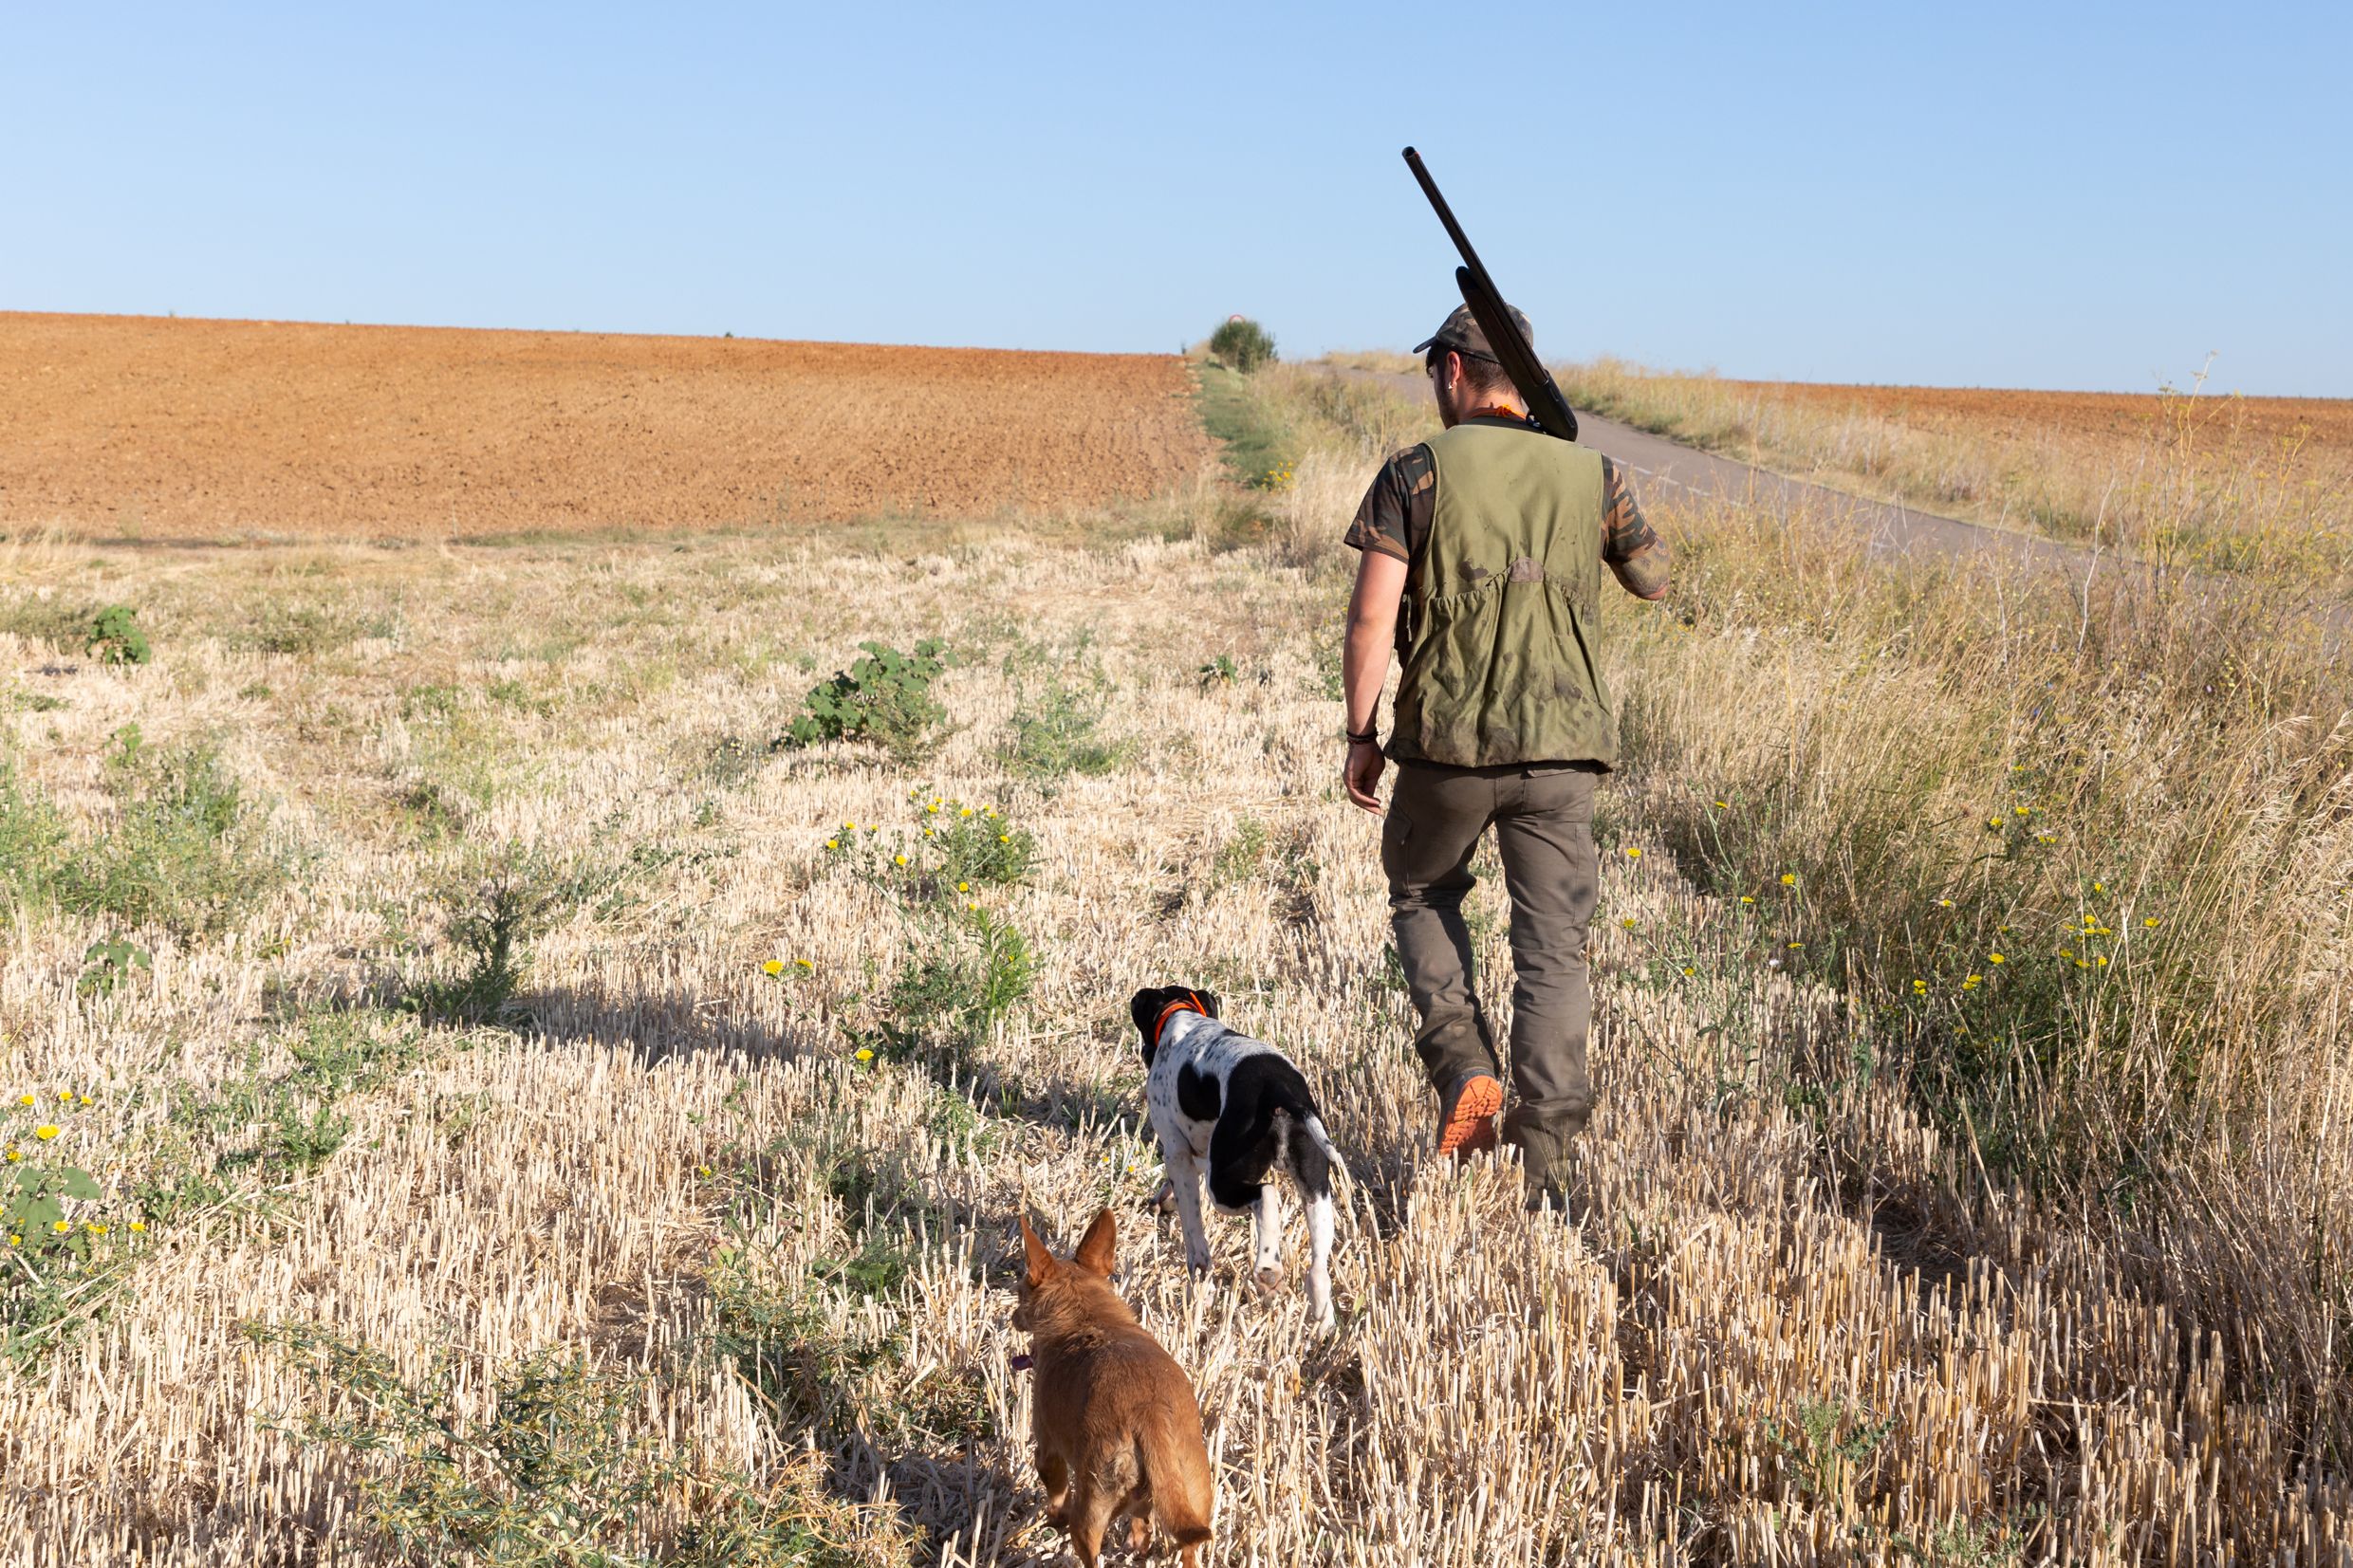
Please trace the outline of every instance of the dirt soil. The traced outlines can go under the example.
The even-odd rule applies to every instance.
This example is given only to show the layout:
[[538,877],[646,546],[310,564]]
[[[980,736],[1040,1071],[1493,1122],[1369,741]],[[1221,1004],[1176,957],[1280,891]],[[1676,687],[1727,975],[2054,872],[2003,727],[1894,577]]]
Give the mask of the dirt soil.
[[0,527],[61,526],[71,532],[163,538],[462,536],[548,530],[778,526],[893,513],[950,518],[1090,507],[1157,494],[1193,477],[1214,455],[1190,405],[1187,363],[1175,356],[1057,354],[721,339],[0,313]]

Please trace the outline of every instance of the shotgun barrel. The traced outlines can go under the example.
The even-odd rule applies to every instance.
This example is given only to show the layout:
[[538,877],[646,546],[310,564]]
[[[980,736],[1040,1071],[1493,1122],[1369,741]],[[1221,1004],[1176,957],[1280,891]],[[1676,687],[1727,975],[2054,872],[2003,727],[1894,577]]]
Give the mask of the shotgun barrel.
[[1464,262],[1454,272],[1458,289],[1510,379],[1529,410],[1531,422],[1547,434],[1573,443],[1578,437],[1578,421],[1549,373],[1538,360],[1417,151],[1409,145],[1402,155]]

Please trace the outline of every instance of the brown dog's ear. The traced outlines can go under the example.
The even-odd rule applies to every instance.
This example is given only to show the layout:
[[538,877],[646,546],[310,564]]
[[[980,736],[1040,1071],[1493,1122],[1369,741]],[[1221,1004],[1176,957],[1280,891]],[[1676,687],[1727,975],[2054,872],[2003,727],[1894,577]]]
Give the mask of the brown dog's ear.
[[1113,1211],[1107,1208],[1099,1212],[1087,1229],[1072,1260],[1076,1264],[1107,1279],[1113,1274],[1115,1268],[1116,1223]]
[[1027,1266],[1027,1282],[1032,1285],[1041,1283],[1052,1276],[1059,1264],[1033,1230],[1025,1212],[1020,1219]]

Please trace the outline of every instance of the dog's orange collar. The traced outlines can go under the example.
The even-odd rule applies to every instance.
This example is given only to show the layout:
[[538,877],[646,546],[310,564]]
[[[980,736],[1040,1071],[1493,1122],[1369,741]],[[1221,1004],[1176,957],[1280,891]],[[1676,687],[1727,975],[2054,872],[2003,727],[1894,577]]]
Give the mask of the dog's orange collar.
[[1206,1007],[1195,993],[1188,991],[1184,997],[1171,1002],[1162,1008],[1156,1019],[1152,1034],[1153,1043],[1156,1051],[1164,1028],[1171,1017],[1179,1011],[1191,1011],[1208,1016]]

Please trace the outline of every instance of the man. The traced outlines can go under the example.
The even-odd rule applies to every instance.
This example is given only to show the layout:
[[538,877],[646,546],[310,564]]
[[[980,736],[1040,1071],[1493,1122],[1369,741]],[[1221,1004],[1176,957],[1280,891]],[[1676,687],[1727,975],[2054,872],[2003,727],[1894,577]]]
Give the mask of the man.
[[1621,470],[1595,452],[1538,432],[1468,307],[1457,307],[1416,352],[1424,354],[1444,433],[1390,459],[1369,489],[1345,538],[1362,555],[1343,652],[1348,747],[1343,778],[1351,802],[1377,814],[1384,755],[1374,728],[1392,647],[1402,665],[1387,754],[1399,767],[1380,838],[1398,952],[1421,1025],[1414,1045],[1439,1098],[1437,1149],[1454,1156],[1493,1146],[1505,1097],[1493,1033],[1473,988],[1471,940],[1461,913],[1474,849],[1492,824],[1510,898],[1514,983],[1510,1078],[1516,1097],[1503,1134],[1521,1149],[1529,1207],[1561,1206],[1572,1141],[1590,1113],[1585,1056],[1591,1001],[1584,945],[1599,878],[1590,823],[1595,782],[1617,763],[1617,732],[1598,653],[1598,601],[1604,564],[1627,592],[1654,600],[1668,589],[1668,550],[1643,522]]

